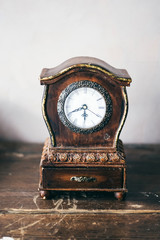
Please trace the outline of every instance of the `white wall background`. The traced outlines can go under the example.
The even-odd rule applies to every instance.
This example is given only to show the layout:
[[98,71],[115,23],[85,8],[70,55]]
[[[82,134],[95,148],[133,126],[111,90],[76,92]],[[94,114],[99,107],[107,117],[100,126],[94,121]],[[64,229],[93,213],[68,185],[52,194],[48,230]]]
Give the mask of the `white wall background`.
[[125,143],[156,143],[160,142],[160,64],[160,0],[0,0],[0,112],[0,139],[39,142],[44,141],[48,134],[41,112],[41,102],[43,87],[39,83],[38,78],[42,68],[47,67],[53,67],[72,57],[79,56],[90,56],[100,58],[116,68],[126,68],[133,80],[133,82],[128,90],[130,105],[128,117],[121,136]]

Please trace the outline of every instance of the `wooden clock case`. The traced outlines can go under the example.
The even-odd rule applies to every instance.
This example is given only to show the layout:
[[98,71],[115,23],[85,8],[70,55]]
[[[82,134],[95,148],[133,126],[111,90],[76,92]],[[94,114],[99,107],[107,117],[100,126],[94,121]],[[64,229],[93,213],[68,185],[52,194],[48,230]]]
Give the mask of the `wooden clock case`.
[[[126,190],[126,166],[125,155],[122,141],[118,139],[127,115],[128,105],[126,86],[130,85],[131,79],[126,70],[118,69],[112,67],[99,59],[87,57],[77,57],[68,60],[62,64],[54,68],[48,69],[43,69],[40,78],[40,83],[45,86],[42,107],[43,116],[49,132],[50,136],[45,142],[40,163],[40,178],[39,189],[42,198],[50,197],[51,191],[103,191],[114,192],[117,199],[122,199]],[[69,85],[79,81],[89,81],[97,83],[103,87],[110,95],[112,102],[112,115],[108,123],[100,130],[87,134],[74,132],[64,125],[60,119],[57,110],[57,102],[62,91]]]

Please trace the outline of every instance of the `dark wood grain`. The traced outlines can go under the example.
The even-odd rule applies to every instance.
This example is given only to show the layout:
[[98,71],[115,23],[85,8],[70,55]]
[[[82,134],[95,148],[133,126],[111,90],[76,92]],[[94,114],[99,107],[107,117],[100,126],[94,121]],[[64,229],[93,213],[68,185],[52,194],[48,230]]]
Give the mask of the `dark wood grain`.
[[158,240],[160,236],[160,215],[156,215],[148,214],[150,215],[139,214],[138,216],[135,214],[123,215],[111,214],[113,215],[99,214],[99,215],[91,213],[90,215],[84,214],[61,214],[53,215],[39,214],[31,215],[21,214],[13,215],[7,214],[1,216],[1,230],[0,236],[11,236],[17,239],[72,239],[127,239],[156,239]]
[[[90,189],[94,189],[101,190],[105,191],[106,187],[108,191],[108,189],[120,189],[122,186],[123,180],[123,169],[121,168],[97,168],[99,169],[91,168],[86,168],[82,167],[84,168],[43,168],[43,186],[46,190],[46,188],[53,189],[59,189],[78,190],[80,189],[89,191]],[[95,180],[96,181],[84,182],[79,182],[71,181],[71,178],[75,176],[78,177],[82,177],[86,176],[87,177],[94,178]],[[112,177],[115,176],[114,178]]]
[[111,239],[160,239],[160,192],[159,188],[160,184],[160,145],[125,145],[128,164],[127,173],[128,171],[127,179],[128,191],[125,201],[119,202],[113,198],[113,193],[97,192],[70,192],[66,191],[62,192],[57,192],[51,200],[44,200],[39,197],[38,189],[39,175],[39,163],[43,144],[37,144],[6,142],[0,142],[0,238],[7,236],[16,239]]

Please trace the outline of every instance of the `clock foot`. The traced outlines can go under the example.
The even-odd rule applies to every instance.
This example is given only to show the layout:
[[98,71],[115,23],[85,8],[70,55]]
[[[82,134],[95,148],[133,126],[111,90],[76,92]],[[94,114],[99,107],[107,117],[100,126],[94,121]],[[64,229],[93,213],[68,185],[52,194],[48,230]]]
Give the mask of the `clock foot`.
[[40,189],[40,194],[41,198],[45,199],[49,199],[51,196],[51,192],[48,190],[43,190],[45,191],[41,190]]
[[125,193],[123,192],[115,192],[114,194],[116,199],[120,201],[124,199],[125,197]]

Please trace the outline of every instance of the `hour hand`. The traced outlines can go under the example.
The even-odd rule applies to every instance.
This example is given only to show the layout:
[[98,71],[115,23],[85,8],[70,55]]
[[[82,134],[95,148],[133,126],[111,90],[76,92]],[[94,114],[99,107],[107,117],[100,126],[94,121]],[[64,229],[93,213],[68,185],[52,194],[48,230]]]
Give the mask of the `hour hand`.
[[82,107],[78,108],[68,113],[68,115],[69,115],[75,112],[82,110]]

